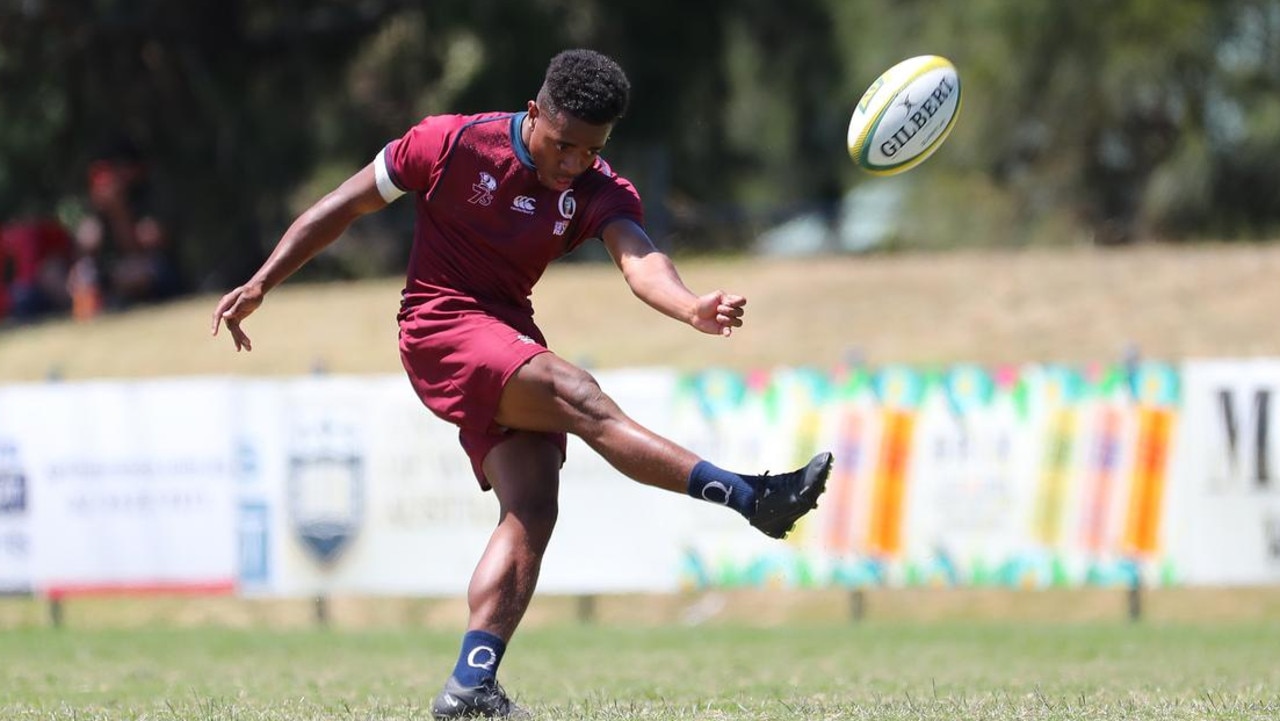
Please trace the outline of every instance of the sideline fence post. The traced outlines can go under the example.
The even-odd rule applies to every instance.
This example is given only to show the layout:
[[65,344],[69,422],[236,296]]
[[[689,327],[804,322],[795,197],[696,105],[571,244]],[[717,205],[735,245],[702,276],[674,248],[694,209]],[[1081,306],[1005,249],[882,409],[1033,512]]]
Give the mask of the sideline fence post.
[[64,625],[64,608],[62,599],[60,595],[53,595],[49,597],[49,616],[51,624],[54,629],[62,629]]
[[[1135,341],[1129,341],[1124,346],[1121,362],[1124,369],[1127,391],[1130,402],[1136,404],[1139,398],[1138,386],[1140,373],[1143,360],[1141,349]],[[1132,570],[1129,587],[1127,591],[1127,609],[1129,621],[1135,623],[1141,620],[1142,610],[1142,580],[1141,551],[1135,550],[1134,557],[1130,559]]]
[[1136,566],[1130,580],[1130,585],[1127,591],[1127,597],[1128,617],[1130,621],[1135,623],[1141,620],[1142,612],[1142,577],[1141,570]]
[[318,594],[313,599],[314,616],[317,626],[323,629],[328,629],[330,622],[329,600],[326,594]]
[[860,587],[855,587],[849,592],[850,612],[850,617],[853,622],[861,622],[865,615],[865,591]]
[[596,596],[592,594],[578,595],[576,601],[576,615],[578,622],[585,625],[594,623],[596,616]]

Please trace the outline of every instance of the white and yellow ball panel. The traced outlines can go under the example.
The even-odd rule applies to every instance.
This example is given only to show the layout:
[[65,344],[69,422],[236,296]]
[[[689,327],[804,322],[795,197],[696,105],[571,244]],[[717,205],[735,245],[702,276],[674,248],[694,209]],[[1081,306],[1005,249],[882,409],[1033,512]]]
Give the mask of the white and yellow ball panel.
[[878,175],[893,175],[914,167],[929,157],[949,135],[958,116],[961,102],[961,84],[954,65],[946,58],[929,55],[907,59],[889,69],[873,82],[857,105],[850,122],[847,141],[850,155],[866,172]]

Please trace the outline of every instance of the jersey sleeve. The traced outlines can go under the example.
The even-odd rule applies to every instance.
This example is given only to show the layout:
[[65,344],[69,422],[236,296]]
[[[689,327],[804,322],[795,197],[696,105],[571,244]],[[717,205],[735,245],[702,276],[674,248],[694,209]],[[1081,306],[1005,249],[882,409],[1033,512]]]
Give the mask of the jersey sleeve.
[[611,221],[622,219],[631,220],[643,227],[644,219],[642,202],[638,192],[630,181],[620,176],[614,175],[609,177],[604,186],[586,209],[574,247],[589,239],[599,238],[602,231]]
[[422,192],[428,189],[445,156],[452,137],[459,124],[457,116],[444,115],[426,117],[402,136],[388,143],[375,159],[375,171],[379,188],[384,198],[407,192]]

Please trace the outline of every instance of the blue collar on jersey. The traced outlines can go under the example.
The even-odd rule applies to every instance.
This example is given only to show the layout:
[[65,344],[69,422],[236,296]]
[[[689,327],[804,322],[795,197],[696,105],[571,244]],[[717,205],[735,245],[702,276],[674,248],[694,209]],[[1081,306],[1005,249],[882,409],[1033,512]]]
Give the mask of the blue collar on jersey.
[[512,115],[510,134],[512,147],[518,159],[523,165],[532,170],[536,170],[533,159],[522,137],[521,129],[524,119],[527,115],[527,111],[522,111]]

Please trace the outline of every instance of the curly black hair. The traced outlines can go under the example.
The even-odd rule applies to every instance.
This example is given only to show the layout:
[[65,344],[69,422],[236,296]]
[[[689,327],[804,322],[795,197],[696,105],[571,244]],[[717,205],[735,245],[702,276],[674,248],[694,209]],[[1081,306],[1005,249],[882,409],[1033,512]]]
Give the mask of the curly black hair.
[[596,51],[585,49],[573,49],[560,52],[550,61],[538,99],[543,110],[555,114],[566,113],[582,121],[595,125],[613,124],[624,115],[629,102],[630,82],[622,69],[614,60]]

